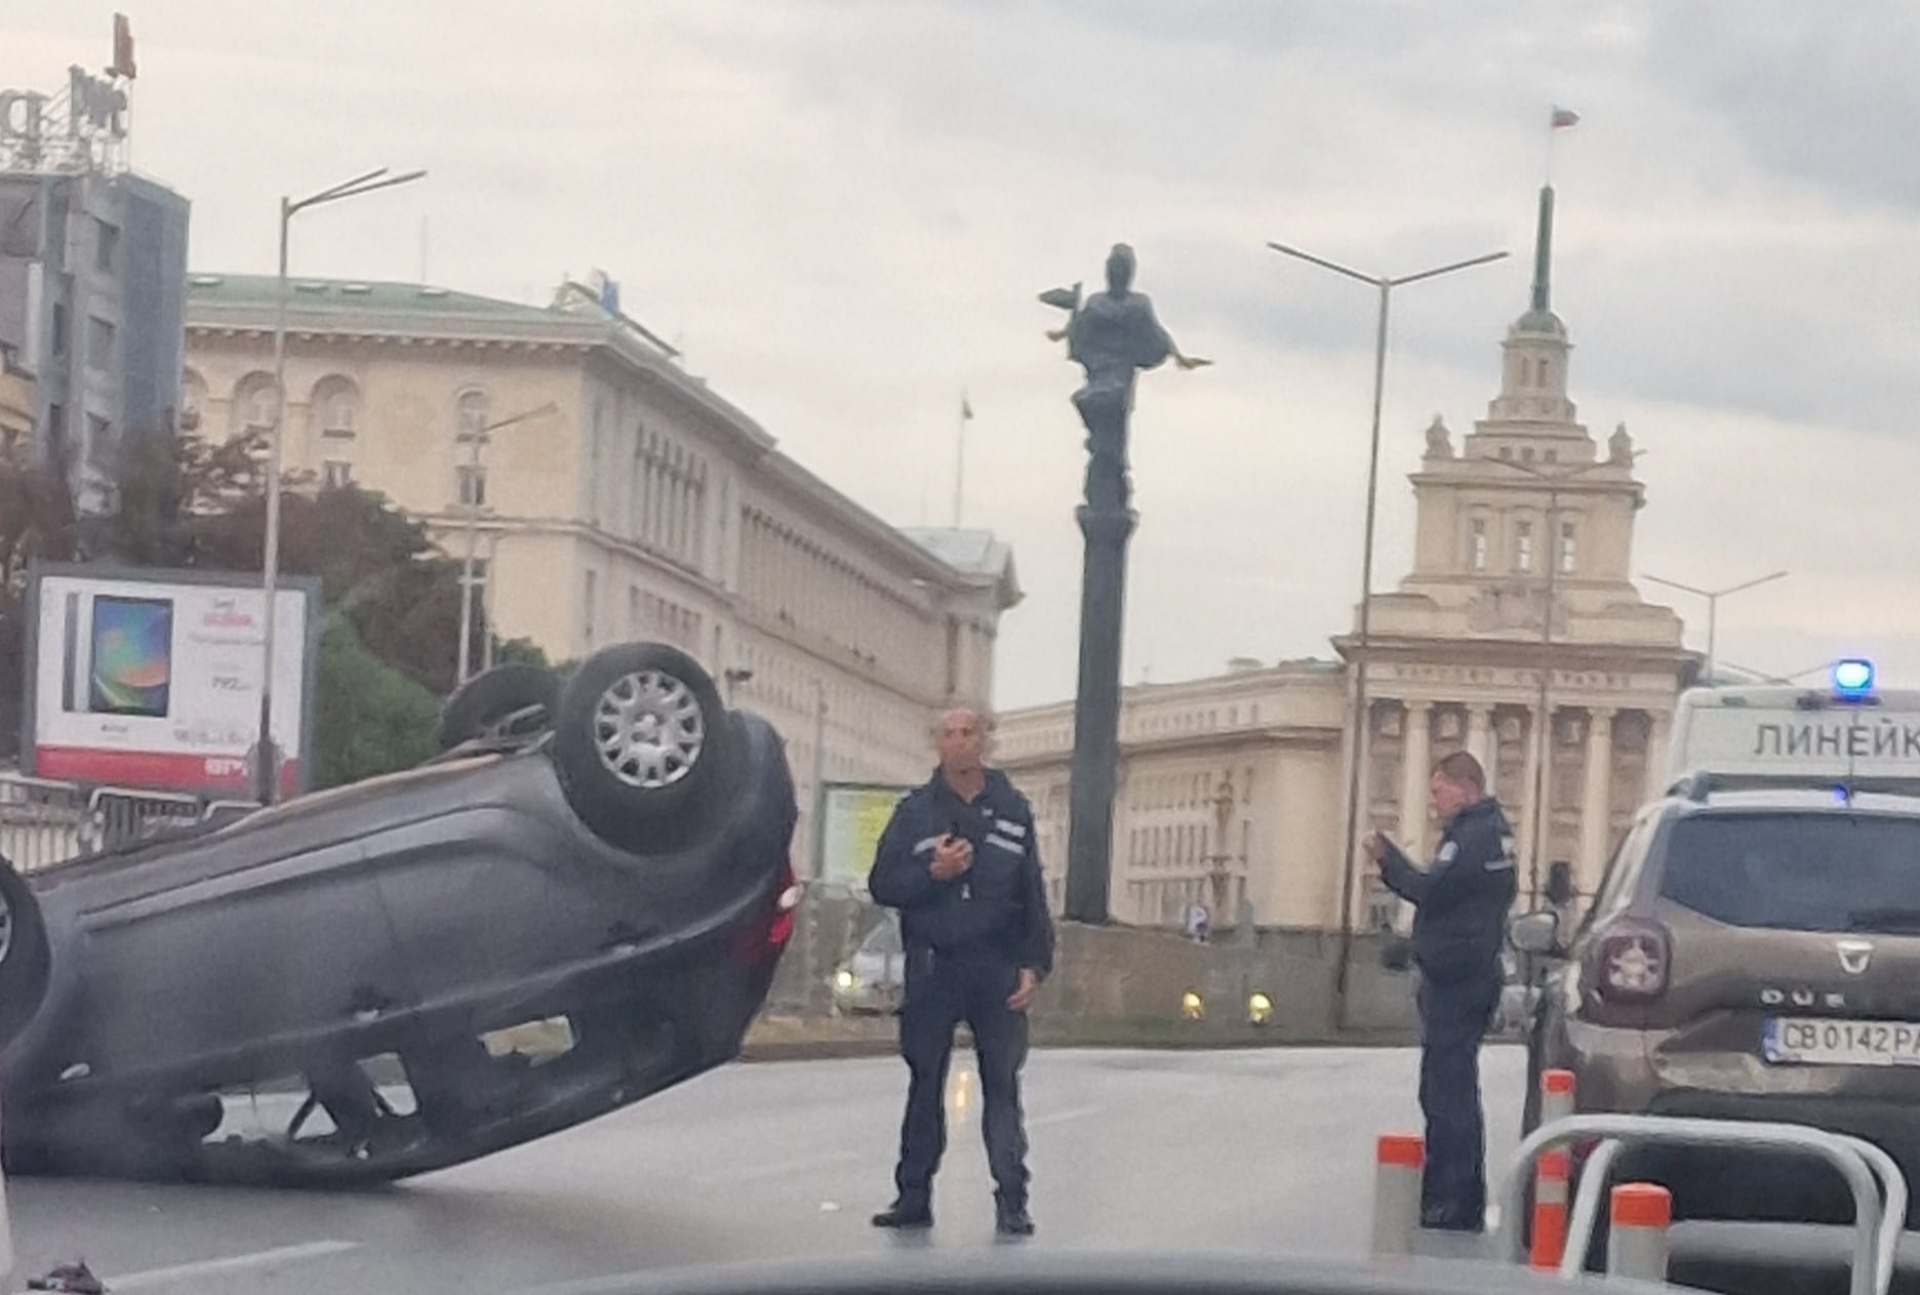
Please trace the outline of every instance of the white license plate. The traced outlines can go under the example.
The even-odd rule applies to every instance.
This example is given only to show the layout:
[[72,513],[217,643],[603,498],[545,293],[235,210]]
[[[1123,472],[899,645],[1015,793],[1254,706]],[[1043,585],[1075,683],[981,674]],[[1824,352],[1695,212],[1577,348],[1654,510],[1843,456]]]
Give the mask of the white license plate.
[[1769,1063],[1784,1064],[1920,1067],[1920,1023],[1847,1020],[1820,1018],[1767,1018],[1763,1034],[1762,1054]]

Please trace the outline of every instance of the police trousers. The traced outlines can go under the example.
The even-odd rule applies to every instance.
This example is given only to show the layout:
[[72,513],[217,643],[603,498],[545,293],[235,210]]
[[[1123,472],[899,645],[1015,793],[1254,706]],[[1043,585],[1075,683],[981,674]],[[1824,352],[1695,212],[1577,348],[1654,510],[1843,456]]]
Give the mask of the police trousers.
[[1478,1073],[1478,1055],[1502,989],[1497,976],[1475,976],[1463,982],[1435,983],[1422,979],[1417,994],[1422,1049],[1418,1098],[1426,1121],[1426,1157],[1422,1193],[1422,1220],[1426,1225],[1462,1229],[1479,1229],[1486,1205],[1484,1120]]
[[982,1129],[997,1198],[1004,1207],[1024,1207],[1028,1188],[1027,1151],[1018,1081],[1028,1048],[1028,1017],[1006,1006],[1017,985],[1019,968],[994,951],[939,952],[921,947],[908,953],[906,993],[900,1020],[901,1051],[911,1073],[896,1179],[901,1206],[913,1209],[929,1206],[932,1180],[946,1147],[945,1093],[955,1029],[964,1020],[974,1039],[981,1090]]

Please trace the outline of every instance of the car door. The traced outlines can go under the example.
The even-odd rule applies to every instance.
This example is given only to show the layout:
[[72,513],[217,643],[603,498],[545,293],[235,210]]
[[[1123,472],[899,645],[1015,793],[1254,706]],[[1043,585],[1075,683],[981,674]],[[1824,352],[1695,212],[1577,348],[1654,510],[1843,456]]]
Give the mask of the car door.
[[72,883],[85,908],[78,916],[84,987],[78,1014],[84,1026],[74,1061],[98,1077],[221,1062],[222,1080],[291,1072],[290,1056],[365,1023],[371,1014],[406,1008],[412,994],[366,854],[346,825],[320,817],[290,817],[110,861]]

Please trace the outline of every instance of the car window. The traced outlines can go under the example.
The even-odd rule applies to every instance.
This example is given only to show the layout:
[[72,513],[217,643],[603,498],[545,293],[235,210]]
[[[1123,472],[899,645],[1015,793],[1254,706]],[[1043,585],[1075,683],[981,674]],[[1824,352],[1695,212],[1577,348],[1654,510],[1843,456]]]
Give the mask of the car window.
[[1642,813],[1616,847],[1608,862],[1593,904],[1583,925],[1583,930],[1611,920],[1623,912],[1630,902],[1647,855],[1647,847],[1659,817],[1658,813],[1650,810]]
[[1736,926],[1815,931],[1920,932],[1920,819],[1868,817],[1837,813],[1698,815],[1675,824],[1664,855],[1663,896],[1704,916]]

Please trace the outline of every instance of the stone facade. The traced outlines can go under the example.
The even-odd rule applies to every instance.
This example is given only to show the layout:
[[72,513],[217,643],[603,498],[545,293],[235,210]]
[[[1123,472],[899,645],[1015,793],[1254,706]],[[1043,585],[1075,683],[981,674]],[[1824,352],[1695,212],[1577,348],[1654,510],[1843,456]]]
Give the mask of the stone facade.
[[34,443],[41,459],[64,465],[79,511],[93,515],[114,510],[113,461],[122,436],[172,435],[178,415],[189,208],[185,198],[139,175],[86,170],[70,173],[0,172],[0,339],[34,375]]
[[[1568,390],[1569,337],[1548,296],[1551,194],[1543,194],[1541,247],[1532,303],[1507,333],[1500,394],[1458,447],[1441,418],[1426,429],[1423,462],[1411,478],[1418,510],[1413,568],[1394,592],[1373,595],[1365,648],[1356,629],[1333,640],[1339,661],[1241,667],[1210,679],[1124,691],[1122,790],[1116,804],[1112,910],[1119,920],[1149,924],[1178,921],[1190,902],[1209,906],[1217,924],[1245,913],[1261,925],[1337,927],[1348,865],[1355,870],[1353,918],[1385,904],[1362,860],[1342,863],[1353,707],[1363,651],[1368,674],[1360,834],[1378,828],[1423,858],[1438,836],[1427,794],[1431,762],[1460,748],[1478,755],[1516,828],[1524,894],[1537,888],[1552,860],[1568,861],[1580,892],[1590,894],[1632,809],[1652,793],[1677,693],[1698,667],[1673,610],[1644,602],[1630,579],[1634,517],[1645,501],[1624,425],[1600,447],[1578,421]],[[1056,874],[1064,868],[1072,706],[1060,704],[1002,717],[1000,757],[1036,798],[1044,843]],[[1229,789],[1236,807],[1215,815]]]
[[0,343],[0,453],[12,452],[33,444],[34,414],[34,383],[16,348],[6,343]]
[[[897,531],[812,475],[744,413],[680,368],[668,347],[582,290],[563,288],[552,307],[523,306],[420,285],[296,279],[291,297],[284,452],[288,470],[374,488],[426,523],[447,553],[462,556],[472,522],[478,592],[499,636],[532,639],[555,661],[580,658],[611,643],[642,637],[676,643],[704,662],[736,702],[766,716],[787,738],[802,808],[795,864],[811,863],[813,791],[820,779],[904,783],[925,778],[933,719],[943,706],[989,698],[999,615],[1020,598],[1009,551],[984,531]],[[272,428],[273,279],[196,274],[191,281],[184,400],[189,421],[212,438]],[[543,406],[549,411],[482,434],[480,429]]]

